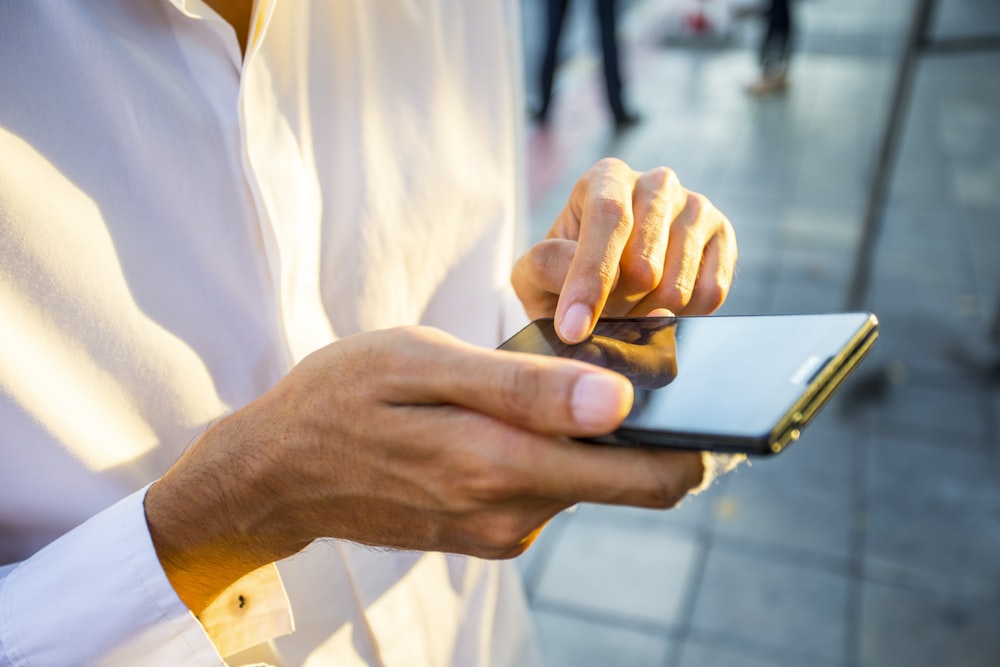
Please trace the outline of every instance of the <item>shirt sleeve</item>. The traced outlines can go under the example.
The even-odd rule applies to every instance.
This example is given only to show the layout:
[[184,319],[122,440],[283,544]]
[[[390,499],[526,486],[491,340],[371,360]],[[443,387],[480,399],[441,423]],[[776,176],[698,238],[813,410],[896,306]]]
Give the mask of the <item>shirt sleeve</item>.
[[[0,667],[72,664],[105,665],[202,665],[215,667],[225,664],[211,637],[175,593],[158,560],[146,524],[143,503],[147,486],[88,520],[26,560],[0,570]],[[279,631],[253,639],[264,641],[291,628],[290,613],[279,580],[277,587],[265,574],[263,588],[252,577],[236,583],[225,595],[243,596],[245,612],[236,621],[245,620],[258,632]],[[251,600],[271,622],[263,622],[246,607]],[[247,593],[231,593],[246,580]],[[243,632],[241,638],[245,643],[253,632]]]
[[702,451],[701,454],[704,471],[701,483],[689,492],[693,496],[706,490],[719,478],[733,470],[741,464],[747,461],[746,455],[741,453],[731,454],[706,451]]

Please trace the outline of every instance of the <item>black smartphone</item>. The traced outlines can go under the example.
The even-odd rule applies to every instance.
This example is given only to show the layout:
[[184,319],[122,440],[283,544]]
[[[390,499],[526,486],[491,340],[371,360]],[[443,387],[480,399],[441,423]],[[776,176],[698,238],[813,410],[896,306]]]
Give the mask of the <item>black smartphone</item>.
[[579,359],[620,372],[631,380],[636,390],[631,413],[615,432],[585,440],[606,444],[736,452],[759,456],[774,455],[798,439],[802,431],[867,353],[878,335],[878,320],[871,312],[811,314],[624,318],[600,318],[590,338],[574,346],[563,342],[556,333],[552,319],[536,320],[501,345],[499,349]]

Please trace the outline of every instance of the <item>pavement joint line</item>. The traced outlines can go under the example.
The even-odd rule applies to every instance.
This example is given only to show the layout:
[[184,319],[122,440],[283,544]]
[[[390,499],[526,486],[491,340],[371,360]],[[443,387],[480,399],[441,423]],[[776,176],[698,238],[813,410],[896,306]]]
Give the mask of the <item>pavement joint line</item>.
[[609,626],[625,630],[630,630],[653,636],[675,639],[676,626],[666,622],[659,623],[638,615],[634,616],[622,614],[617,612],[607,612],[541,596],[537,598],[534,608],[539,611],[557,614],[588,623]]
[[[975,368],[974,359],[953,360],[945,349],[947,331],[930,329],[920,325],[951,325],[956,343],[961,341],[963,333],[973,335],[982,327],[982,348],[1000,344],[1000,300],[992,311],[995,271],[989,267],[989,249],[996,233],[992,209],[967,211],[956,195],[926,206],[919,189],[929,176],[902,163],[896,166],[899,174],[910,174],[902,186],[894,185],[887,199],[883,235],[876,248],[878,261],[898,268],[871,276],[872,295],[879,300],[885,324],[879,360],[906,364],[906,381],[890,388],[880,400],[862,403],[853,413],[850,429],[829,425],[828,430],[863,442],[852,450],[851,478],[843,478],[853,488],[852,513],[854,524],[845,538],[851,540],[846,556],[820,553],[821,567],[842,571],[847,591],[845,617],[836,620],[844,635],[844,658],[833,662],[821,661],[777,646],[764,649],[694,625],[693,610],[688,617],[678,614],[668,651],[661,667],[684,667],[718,648],[721,655],[794,667],[804,664],[837,667],[892,667],[908,663],[888,661],[893,655],[873,651],[872,643],[884,629],[872,622],[888,622],[887,631],[903,627],[914,634],[911,645],[926,641],[929,653],[943,648],[934,641],[957,641],[961,630],[935,626],[929,617],[919,622],[930,625],[905,625],[908,611],[879,608],[878,614],[904,614],[873,618],[872,594],[916,605],[915,614],[935,614],[943,606],[960,610],[981,626],[986,604],[995,604],[1000,593],[1000,576],[982,563],[983,543],[968,543],[973,560],[960,565],[943,559],[953,548],[938,550],[935,539],[946,539],[951,530],[945,527],[947,505],[927,526],[927,537],[908,537],[905,529],[899,536],[914,540],[913,549],[928,550],[923,556],[910,560],[878,532],[878,522],[895,520],[898,511],[874,486],[876,506],[872,512],[869,470],[875,464],[868,449],[890,440],[905,450],[906,443],[913,439],[942,451],[959,446],[969,460],[983,459],[995,474],[1000,474],[1000,393],[994,378]],[[898,63],[900,38],[906,29],[907,17],[921,0],[877,10],[876,29],[865,37],[883,36],[888,47],[881,53],[870,52],[871,41],[844,39],[843,31],[803,45],[802,55],[817,57],[814,51],[831,50],[831,57],[820,56],[815,72],[820,78],[813,86],[828,96],[840,90],[838,82],[826,75],[850,76],[857,67],[869,67],[867,74],[874,84],[866,90],[879,113],[865,112],[866,123],[874,124],[887,115],[893,69]],[[913,113],[918,124],[909,119],[902,144],[910,152],[905,159],[941,160],[949,175],[963,165],[942,137],[929,137],[913,149],[913,131],[934,131],[927,114],[942,113],[936,106],[949,102],[927,93],[927,85],[938,85],[945,76],[951,81],[950,69],[963,67],[951,52],[937,51],[927,46],[916,77]],[[812,294],[821,295],[836,288],[835,305],[842,305],[846,284],[838,288],[827,281],[815,284],[814,289],[776,289],[797,276],[794,258],[785,258],[784,264],[791,260],[791,272],[766,262],[750,265],[751,284],[739,296],[738,308],[766,304],[769,309],[754,309],[761,313],[802,303]],[[814,552],[761,540],[713,533],[714,516],[709,510],[690,523],[669,524],[664,529],[705,533],[706,553],[734,550],[739,554],[754,552],[757,559],[815,569]],[[569,163],[576,162],[598,149],[619,147],[626,155],[643,136],[643,128],[624,136],[621,142],[599,130]],[[959,284],[953,278],[947,286],[925,285],[902,265],[922,266],[929,261],[933,270],[962,274]],[[970,649],[981,662],[985,657],[983,651],[1000,650],[995,638],[979,634],[970,640],[977,643]],[[779,233],[772,224],[750,228],[757,253],[769,251],[763,236]],[[973,487],[963,493],[976,493],[981,512],[969,526],[980,520],[990,532],[998,525],[983,506],[983,488]],[[934,243],[959,260],[957,265],[932,261],[938,256],[921,254]],[[970,312],[971,305],[951,302],[952,298],[977,299],[975,317],[948,320],[948,312]],[[859,231],[865,188],[861,185],[856,192],[837,192],[862,202],[850,218]],[[741,203],[754,197],[731,190],[734,183],[721,183],[721,192]],[[954,214],[956,226],[945,230],[933,221],[943,213]],[[846,9],[856,15],[875,10],[872,5],[859,3]],[[869,56],[876,56],[885,66],[872,73],[873,65],[860,65]],[[915,288],[928,300],[928,313],[918,308],[921,299],[909,296]],[[805,238],[816,230],[792,224],[791,230]],[[697,542],[692,568],[705,566],[707,559],[697,565],[702,542]],[[949,421],[947,414],[959,411],[969,423]],[[824,190],[811,189],[809,197],[826,202]],[[964,529],[957,534],[962,543],[976,537]],[[639,6],[651,9],[659,0],[637,1]],[[956,86],[977,75],[972,72],[956,79]],[[927,243],[901,243],[916,236],[927,239]],[[547,612],[558,617],[560,607],[548,605]],[[921,345],[934,347],[930,356],[921,352]],[[706,56],[692,53],[688,58],[701,62]],[[684,600],[689,588],[679,591],[677,601]],[[601,106],[586,110],[599,117]],[[864,20],[855,15],[846,25]],[[634,77],[643,77],[643,71],[636,67]],[[881,514],[874,525],[869,521],[875,514]],[[558,186],[566,185],[566,177],[557,180]],[[936,478],[931,471],[927,478],[932,484]],[[872,168],[862,174],[867,181]],[[851,258],[851,248],[841,255]],[[969,98],[979,105],[980,97]],[[855,237],[852,249],[861,241]],[[956,285],[962,292],[952,294]],[[855,48],[864,53],[848,53]],[[970,485],[982,483],[971,479]]]

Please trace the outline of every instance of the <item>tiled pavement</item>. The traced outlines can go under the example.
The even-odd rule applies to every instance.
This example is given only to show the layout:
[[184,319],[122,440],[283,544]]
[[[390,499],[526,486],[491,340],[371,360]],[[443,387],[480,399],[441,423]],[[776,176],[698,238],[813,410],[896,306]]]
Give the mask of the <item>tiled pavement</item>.
[[[883,331],[872,355],[842,394],[785,454],[741,469],[673,511],[661,512],[587,505],[556,518],[520,562],[550,667],[825,667],[998,667],[1000,660],[1000,334],[991,340],[989,327],[1000,320],[1000,8],[996,0],[940,0],[930,48],[922,52],[873,259],[871,281],[860,305],[879,314]],[[538,238],[563,203],[575,176],[600,155],[617,155],[639,169],[663,163],[674,168],[687,186],[708,194],[736,225],[742,257],[726,313],[808,312],[844,309],[855,268],[876,155],[909,22],[918,0],[797,0],[800,31],[788,94],[770,99],[749,99],[741,87],[755,76],[754,47],[760,27],[751,19],[700,40],[676,33],[682,0],[629,2],[622,16],[630,96],[643,115],[642,125],[616,137],[608,124],[594,52],[572,54],[563,71],[551,126],[530,134],[533,237]],[[539,30],[540,0],[523,0],[530,65],[531,31]],[[980,49],[948,50],[939,47],[949,38],[981,37]]]

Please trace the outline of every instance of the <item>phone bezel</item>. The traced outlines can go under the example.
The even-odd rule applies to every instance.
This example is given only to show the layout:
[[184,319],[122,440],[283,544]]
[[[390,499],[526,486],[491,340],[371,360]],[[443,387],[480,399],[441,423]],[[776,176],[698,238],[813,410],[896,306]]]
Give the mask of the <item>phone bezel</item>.
[[[639,447],[718,451],[756,456],[772,456],[783,451],[800,437],[803,430],[821,410],[868,353],[878,336],[878,321],[874,313],[862,312],[782,315],[737,315],[693,316],[702,319],[732,318],[789,317],[801,318],[839,316],[858,317],[858,327],[852,337],[824,363],[802,387],[801,393],[789,409],[766,431],[735,435],[727,433],[695,433],[678,430],[655,430],[626,425],[609,434],[578,439],[585,442],[596,444]],[[503,343],[498,349],[505,349],[532,326],[549,329],[553,326],[551,318],[542,318],[533,322]],[[640,321],[645,318],[602,318],[602,321],[619,322]],[[677,320],[692,319],[679,316]]]

